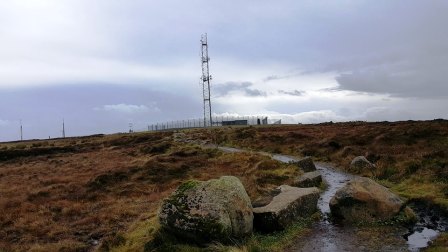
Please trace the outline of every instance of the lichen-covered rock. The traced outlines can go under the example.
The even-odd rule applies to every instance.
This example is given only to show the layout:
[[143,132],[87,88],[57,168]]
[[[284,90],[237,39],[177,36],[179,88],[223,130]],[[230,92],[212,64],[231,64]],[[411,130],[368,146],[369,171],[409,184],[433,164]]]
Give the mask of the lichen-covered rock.
[[294,162],[299,168],[305,172],[317,171],[316,170],[316,168],[313,162],[311,157],[306,157],[304,158]]
[[305,173],[294,181],[293,185],[297,187],[319,187],[322,181],[322,177],[319,171],[315,171],[313,172],[309,172]]
[[268,232],[285,229],[288,226],[301,217],[307,217],[316,212],[317,210],[317,203],[319,196],[319,189],[314,187],[312,188],[300,188],[283,185],[277,188],[280,189],[280,193],[272,198],[271,202],[264,206],[253,208],[254,218],[254,228],[261,231]]
[[349,182],[342,188],[338,190],[330,202],[330,207],[332,215],[336,218],[350,223],[371,222],[384,221],[389,220],[396,216],[402,210],[404,202],[396,195],[391,192],[386,188],[368,178],[360,177]]
[[239,179],[232,176],[224,176],[219,179],[213,179],[205,182],[195,181],[189,181],[179,186],[174,193],[163,201],[159,214],[159,219],[162,229],[180,238],[198,243],[204,243],[212,241],[227,242],[231,240],[242,238],[252,233],[253,225],[253,217],[251,201]]
[[373,174],[375,170],[375,165],[373,164],[369,161],[363,156],[357,156],[351,161],[349,170],[357,174],[369,176]]

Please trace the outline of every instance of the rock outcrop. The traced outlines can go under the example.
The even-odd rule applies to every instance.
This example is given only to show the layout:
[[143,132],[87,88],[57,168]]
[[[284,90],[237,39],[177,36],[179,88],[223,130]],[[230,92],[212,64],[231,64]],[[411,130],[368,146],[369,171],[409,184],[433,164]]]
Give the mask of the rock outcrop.
[[195,181],[189,181],[179,186],[175,192],[169,197],[163,201],[159,214],[159,220],[163,231],[169,232],[178,238],[199,243],[204,243],[212,241],[225,242],[242,238],[251,234],[253,229],[253,217],[251,201],[239,179],[232,176],[224,176],[219,179],[213,179],[205,182]]
[[350,166],[350,171],[357,174],[365,175],[369,176],[374,174],[375,168],[377,167],[369,161],[368,161],[366,157],[362,156],[357,156],[351,161]]
[[309,172],[305,173],[297,179],[295,180],[293,185],[297,187],[319,187],[322,181],[322,177],[319,171],[312,171],[314,172]]
[[317,171],[316,170],[316,168],[313,162],[311,157],[306,157],[304,158],[294,162],[299,168],[305,172]]
[[330,202],[330,207],[333,217],[350,223],[371,222],[390,220],[398,214],[403,207],[404,202],[396,195],[391,192],[386,188],[368,178],[360,177],[349,182],[342,188],[338,190]]
[[277,195],[273,197],[271,202],[264,206],[253,208],[254,218],[254,228],[264,232],[269,232],[277,230],[282,230],[301,217],[307,217],[316,212],[317,210],[317,203],[319,196],[319,188],[300,188],[283,185],[277,188],[281,191]]

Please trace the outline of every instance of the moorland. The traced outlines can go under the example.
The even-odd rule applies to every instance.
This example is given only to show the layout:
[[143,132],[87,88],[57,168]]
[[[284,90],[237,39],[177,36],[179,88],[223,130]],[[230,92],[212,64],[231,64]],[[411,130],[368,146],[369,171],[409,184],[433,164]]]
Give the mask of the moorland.
[[[252,201],[278,185],[290,183],[300,172],[292,165],[278,162],[259,152],[278,153],[300,157],[312,156],[315,161],[330,163],[338,169],[374,179],[408,201],[414,201],[437,207],[448,214],[448,121],[442,120],[431,121],[322,123],[310,125],[281,125],[203,128],[126,134],[98,135],[45,140],[35,140],[0,143],[0,244],[0,251],[142,251],[158,234],[157,212],[162,199],[171,194],[180,183],[189,179],[206,180],[224,175],[231,175],[240,178]],[[295,237],[306,231],[310,220],[305,220],[282,233],[266,236],[256,234],[245,244],[235,244],[231,247],[215,244],[212,250],[226,250],[259,251],[260,247],[280,251]],[[353,158],[362,155],[377,166],[373,171],[351,170],[349,164]],[[254,151],[242,153],[225,153],[214,147],[219,145],[236,147]],[[448,246],[448,235],[444,234],[434,243],[440,247]],[[194,251],[202,249],[186,246],[185,251]]]

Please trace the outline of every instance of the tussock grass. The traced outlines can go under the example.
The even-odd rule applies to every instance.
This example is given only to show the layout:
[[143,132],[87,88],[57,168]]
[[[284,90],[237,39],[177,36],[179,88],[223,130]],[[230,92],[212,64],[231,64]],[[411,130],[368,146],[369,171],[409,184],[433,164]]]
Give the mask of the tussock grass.
[[447,252],[448,250],[448,233],[442,233],[440,236],[435,239],[429,247],[423,250],[423,251],[428,252]]
[[144,251],[148,252],[153,251],[162,252],[169,251],[188,252],[192,251],[203,252],[230,252],[228,251],[237,252],[278,252],[283,251],[288,247],[292,245],[295,239],[307,233],[314,218],[318,218],[317,214],[311,218],[301,219],[291,225],[285,230],[267,234],[254,233],[252,236],[241,242],[236,242],[229,244],[213,243],[201,247],[190,244],[186,244],[178,241],[176,238],[164,233],[155,234],[155,238],[146,244]]
[[[316,160],[330,162],[339,168],[351,172],[356,172],[360,175],[367,176],[385,183],[389,183],[391,188],[402,196],[410,198],[421,197],[442,205],[448,210],[447,198],[448,194],[448,121],[444,120],[425,121],[385,122],[371,123],[359,122],[337,123],[326,123],[314,125],[297,125],[234,127],[219,128],[219,133],[224,141],[220,144],[262,151],[280,153],[299,156],[313,156]],[[353,157],[363,155],[376,165],[376,169],[371,171],[349,171],[349,165]],[[190,137],[207,138],[198,130],[188,132]]]
[[[83,251],[95,248],[105,251],[134,251],[143,250],[145,243],[152,239],[158,227],[156,214],[161,200],[168,195],[183,181],[189,179],[206,180],[226,175],[231,175],[239,177],[253,199],[264,193],[268,189],[286,182],[296,174],[293,167],[270,161],[268,157],[256,154],[244,153],[223,153],[214,148],[203,148],[193,143],[174,141],[172,131],[152,133],[120,134],[114,135],[26,142],[22,143],[1,143],[0,148],[0,170],[0,250],[71,251]],[[20,155],[1,155],[11,151]]]
[[[28,250],[41,251],[79,251],[95,249],[114,251],[134,251],[143,250],[146,243],[154,238],[158,229],[156,213],[161,200],[172,192],[182,181],[190,179],[206,180],[224,175],[232,175],[240,178],[252,200],[266,194],[273,188],[282,184],[289,184],[299,173],[295,167],[270,160],[269,157],[252,153],[223,153],[213,148],[202,148],[195,143],[201,142],[240,147],[248,149],[300,156],[312,155],[317,160],[331,162],[345,171],[354,156],[365,155],[377,168],[364,174],[378,180],[402,196],[411,199],[424,199],[448,209],[448,122],[440,120],[422,122],[370,123],[359,122],[306,125],[243,127],[222,127],[218,129],[185,130],[180,133],[169,132],[99,135],[86,137],[3,143],[0,144],[0,251]],[[256,234],[245,243],[232,246],[215,244],[207,248],[197,248],[180,244],[172,245],[184,251],[203,251],[207,249],[215,251],[281,251],[285,245],[306,230],[305,220],[284,233],[267,236]]]

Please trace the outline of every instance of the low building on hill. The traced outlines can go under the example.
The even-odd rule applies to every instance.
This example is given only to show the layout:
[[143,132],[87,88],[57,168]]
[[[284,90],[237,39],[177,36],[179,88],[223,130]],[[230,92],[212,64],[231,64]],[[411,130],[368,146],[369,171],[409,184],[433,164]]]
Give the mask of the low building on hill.
[[238,125],[248,125],[248,120],[233,120],[229,121],[222,121],[222,126]]

